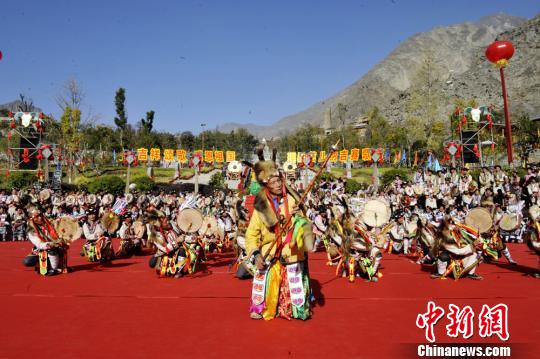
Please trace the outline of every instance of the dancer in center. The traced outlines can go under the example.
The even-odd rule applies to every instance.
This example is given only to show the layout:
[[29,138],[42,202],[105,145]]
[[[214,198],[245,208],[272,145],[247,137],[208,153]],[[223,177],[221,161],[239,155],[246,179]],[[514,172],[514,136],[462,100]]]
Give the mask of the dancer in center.
[[283,175],[278,169],[275,162],[276,151],[274,150],[272,160],[265,160],[262,149],[257,149],[259,160],[253,167],[258,181],[262,187],[255,200],[253,213],[246,234],[246,250],[257,269],[253,281],[251,300],[250,315],[251,319],[261,319],[270,320],[276,317],[305,320],[311,317],[310,296],[310,282],[308,269],[307,252],[312,250],[313,244],[311,225],[300,208],[298,193],[288,186]]

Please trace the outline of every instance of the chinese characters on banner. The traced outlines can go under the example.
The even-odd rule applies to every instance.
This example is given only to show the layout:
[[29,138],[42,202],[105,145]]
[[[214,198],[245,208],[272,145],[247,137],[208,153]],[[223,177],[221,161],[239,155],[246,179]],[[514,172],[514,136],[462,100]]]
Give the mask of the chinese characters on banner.
[[330,162],[334,163],[337,162],[338,158],[338,152],[336,151],[337,152],[333,152],[330,157]]
[[170,149],[165,149],[163,159],[170,162],[174,161],[174,150]]
[[235,161],[235,151],[226,151],[226,162],[230,162]]
[[178,161],[183,163],[187,162],[187,157],[186,150],[182,150],[178,149],[177,151],[176,149],[176,156]]
[[295,152],[288,152],[287,155],[287,161],[293,163],[297,163],[297,153]]
[[370,161],[371,159],[370,149],[368,148],[363,148],[362,151],[362,160],[365,161]]
[[[488,338],[497,335],[501,341],[506,341],[510,338],[508,327],[508,309],[507,305],[501,303],[491,307],[484,304],[477,320],[478,326],[478,333],[481,338]],[[446,336],[455,338],[461,335],[465,339],[471,338],[474,333],[474,318],[475,314],[473,310],[470,306],[465,306],[461,308],[453,304],[448,305],[449,310],[446,316],[448,323],[446,326]],[[416,321],[416,326],[421,329],[425,329],[425,338],[431,343],[435,342],[435,333],[434,328],[438,321],[443,317],[446,312],[444,308],[436,305],[434,302],[430,301],[427,307],[427,312],[422,314],[418,314]]]
[[224,158],[223,151],[215,151],[214,156],[216,162],[218,163],[222,163],[224,162]]
[[347,162],[348,158],[348,150],[346,149],[339,151],[339,161],[342,162]]
[[357,148],[352,148],[350,154],[350,160],[354,162],[358,161],[360,158],[360,150]]
[[320,150],[318,159],[320,163],[323,163],[326,159],[326,151],[321,151]]
[[148,160],[148,149],[144,148],[139,148],[137,151],[137,157],[139,162],[146,161]]
[[153,161],[160,161],[161,159],[161,150],[158,148],[152,148],[150,151],[150,160]]
[[[159,161],[163,160],[168,162],[177,161],[185,163],[191,155],[187,150],[180,149],[138,148],[136,154],[138,162],[143,163],[149,160],[154,161]],[[352,162],[363,161],[371,161],[371,151],[378,149],[362,148],[363,149],[354,148],[349,150],[345,149],[333,153],[330,157],[330,162],[334,163],[352,161]],[[217,151],[207,150],[198,150],[190,153],[200,153],[205,162],[215,162],[219,163],[236,161],[236,152],[234,151],[215,150]],[[326,151],[310,151],[306,152],[287,152],[287,161],[293,163],[300,163],[307,152],[310,155],[313,163],[323,163],[326,159],[328,155]]]

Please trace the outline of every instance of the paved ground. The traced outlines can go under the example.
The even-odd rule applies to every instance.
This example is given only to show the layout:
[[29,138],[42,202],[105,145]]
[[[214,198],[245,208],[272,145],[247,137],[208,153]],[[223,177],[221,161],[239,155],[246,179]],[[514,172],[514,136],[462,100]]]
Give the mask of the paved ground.
[[[480,282],[469,280],[430,280],[428,274],[404,256],[386,255],[383,260],[383,277],[379,283],[367,283],[360,280],[352,284],[341,278],[334,278],[333,269],[325,266],[325,256],[320,252],[310,257],[310,269],[316,302],[313,318],[306,322],[278,319],[268,322],[249,320],[248,315],[249,281],[239,281],[229,270],[231,254],[216,255],[196,276],[179,279],[158,279],[154,271],[149,268],[147,256],[118,260],[107,266],[85,262],[78,254],[81,243],[75,243],[70,250],[70,264],[77,270],[72,274],[43,278],[20,264],[30,248],[29,243],[0,243],[0,301],[3,307],[0,330],[0,358],[177,358],[182,357],[203,358],[383,358],[415,358],[416,343],[426,343],[423,331],[414,326],[417,315],[426,311],[427,302],[431,300],[444,307],[451,303],[461,306],[470,305],[478,316],[483,304],[494,305],[502,302],[509,306],[509,329],[514,357],[531,358],[539,356],[540,325],[538,319],[540,281],[526,275],[538,266],[538,258],[523,245],[509,245],[520,266],[510,267],[503,260],[494,264],[482,264],[478,272],[486,278]],[[438,343],[451,342],[445,334],[446,321],[441,320],[435,331]],[[475,335],[467,343],[501,343],[497,338],[481,339],[475,326]]]

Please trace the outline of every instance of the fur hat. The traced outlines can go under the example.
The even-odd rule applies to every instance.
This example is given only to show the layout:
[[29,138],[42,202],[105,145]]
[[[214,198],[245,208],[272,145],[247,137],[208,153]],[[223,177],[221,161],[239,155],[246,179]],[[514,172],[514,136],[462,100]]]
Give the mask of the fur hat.
[[259,146],[256,150],[258,157],[259,161],[254,164],[253,168],[255,172],[257,181],[262,185],[266,184],[271,177],[278,176],[280,175],[279,170],[275,162],[276,158],[277,151],[278,150],[274,149],[272,155],[272,160],[265,160],[263,152],[263,147]]

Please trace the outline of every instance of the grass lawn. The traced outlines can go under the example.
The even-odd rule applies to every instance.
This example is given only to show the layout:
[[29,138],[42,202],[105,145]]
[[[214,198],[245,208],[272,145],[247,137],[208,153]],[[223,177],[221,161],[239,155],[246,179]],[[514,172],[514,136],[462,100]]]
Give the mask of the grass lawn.
[[[155,183],[167,183],[172,180],[175,172],[174,168],[154,168]],[[101,169],[101,175],[113,175],[118,176],[125,180],[127,171],[127,167],[106,167]],[[91,180],[96,178],[98,175],[95,171],[88,169],[87,170],[77,175],[77,181]],[[146,176],[147,167],[135,167],[130,169],[130,178],[132,179]],[[193,175],[194,170],[189,168],[181,168],[181,176]],[[63,179],[67,182],[67,177]]]
[[[371,177],[373,173],[373,167],[363,167],[361,168],[352,168],[352,179],[353,179],[361,183],[365,183],[370,184],[371,182]],[[334,176],[338,176],[345,177],[346,175],[346,168],[340,168],[332,167],[331,172]],[[394,167],[380,167],[378,168],[380,176],[381,176],[390,170],[395,169]],[[410,174],[412,174],[412,170],[410,170]]]

